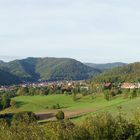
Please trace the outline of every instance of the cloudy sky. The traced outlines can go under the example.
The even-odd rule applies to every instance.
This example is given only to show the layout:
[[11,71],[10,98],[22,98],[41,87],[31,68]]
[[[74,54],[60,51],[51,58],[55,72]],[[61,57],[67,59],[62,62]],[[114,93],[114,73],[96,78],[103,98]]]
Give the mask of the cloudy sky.
[[31,56],[36,57],[69,57],[77,59],[83,62],[88,62],[101,63],[119,61],[125,62],[129,62],[140,61],[140,0],[0,0],[0,59],[6,60],[10,60],[16,58],[22,58]]

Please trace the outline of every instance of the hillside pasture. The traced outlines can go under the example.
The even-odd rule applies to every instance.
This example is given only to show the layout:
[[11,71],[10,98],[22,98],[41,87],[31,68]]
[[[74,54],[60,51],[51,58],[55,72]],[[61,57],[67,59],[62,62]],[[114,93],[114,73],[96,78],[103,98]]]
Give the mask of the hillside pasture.
[[[9,108],[1,112],[2,113],[14,113],[22,111],[31,111],[37,114],[42,120],[49,119],[55,119],[55,117],[54,117],[58,110],[62,110],[65,112],[66,118],[72,118],[76,120],[80,120],[86,116],[97,113],[102,112],[110,112],[114,114],[116,114],[117,111],[118,113],[118,109],[121,105],[123,113],[127,113],[130,115],[132,111],[139,107],[140,107],[139,101],[140,103],[140,99],[139,97],[135,99],[128,99],[130,98],[125,99],[123,96],[119,96],[114,99],[110,101],[107,101],[105,100],[103,95],[99,95],[95,98],[93,100],[91,96],[86,96],[78,95],[77,97],[77,101],[73,101],[73,100],[72,96],[68,95],[49,95],[47,96],[21,96],[13,98],[12,100],[15,100],[17,103],[17,108]],[[53,105],[58,105],[59,103],[60,109],[53,109]]]

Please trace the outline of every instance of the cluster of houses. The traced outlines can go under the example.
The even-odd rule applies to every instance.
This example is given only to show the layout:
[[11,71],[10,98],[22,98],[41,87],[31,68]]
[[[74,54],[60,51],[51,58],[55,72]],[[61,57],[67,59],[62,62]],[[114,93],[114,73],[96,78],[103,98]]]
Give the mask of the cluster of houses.
[[[118,86],[118,88],[125,89],[139,89],[140,87],[140,83],[120,83],[116,86]],[[106,83],[105,82],[104,87],[109,88],[111,88],[113,84],[114,83]]]
[[13,86],[0,86],[0,91],[11,91],[15,89],[17,87]]
[[139,89],[140,87],[140,83],[123,83],[121,86],[122,89]]
[[[79,85],[81,89],[85,89],[88,90],[89,88],[90,87],[86,84],[85,83],[84,81],[57,81],[55,82],[44,82],[32,83],[28,83],[17,85],[9,86],[0,86],[0,91],[10,91],[16,89],[17,86],[20,87],[29,87],[38,88],[45,87],[49,87],[53,89],[60,88],[63,90],[63,89],[66,90],[70,90],[76,87],[76,85]],[[140,83],[120,83],[122,84],[118,84],[117,86],[122,89],[139,89],[140,87]],[[113,84],[114,83],[106,83],[105,82],[104,87],[109,88],[111,88]]]
[[0,91],[10,91],[16,89],[16,87],[29,87],[38,88],[45,87],[49,87],[53,89],[60,88],[63,90],[63,89],[66,90],[70,90],[74,88],[76,87],[74,86],[78,85],[76,84],[81,85],[81,88],[88,88],[88,86],[85,86],[84,81],[56,81],[54,82],[44,82],[30,83],[26,83],[18,85],[10,86],[2,86],[0,87]]

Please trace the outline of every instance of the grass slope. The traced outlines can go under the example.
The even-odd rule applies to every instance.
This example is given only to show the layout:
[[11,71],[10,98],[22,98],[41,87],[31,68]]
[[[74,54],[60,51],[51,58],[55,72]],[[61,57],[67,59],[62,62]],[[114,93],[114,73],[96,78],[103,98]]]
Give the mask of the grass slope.
[[48,96],[22,96],[14,98],[12,99],[15,100],[17,102],[19,107],[17,109],[11,108],[5,110],[0,113],[13,113],[21,111],[32,111],[36,113],[45,113],[43,114],[52,113],[56,113],[57,111],[58,110],[47,109],[47,107],[50,107],[54,105],[59,104],[61,108],[66,114],[67,117],[70,118],[74,118],[74,120],[80,120],[84,118],[89,115],[102,112],[110,112],[114,114],[116,114],[118,111],[118,107],[121,106],[123,112],[128,114],[128,116],[131,116],[132,110],[134,110],[138,107],[140,107],[139,101],[140,103],[140,97],[139,97],[135,99],[123,99],[125,98],[120,96],[110,101],[106,101],[102,95],[100,95],[94,99],[91,98],[91,96],[79,96],[79,100],[77,101],[73,101],[71,96],[61,95],[50,95]]

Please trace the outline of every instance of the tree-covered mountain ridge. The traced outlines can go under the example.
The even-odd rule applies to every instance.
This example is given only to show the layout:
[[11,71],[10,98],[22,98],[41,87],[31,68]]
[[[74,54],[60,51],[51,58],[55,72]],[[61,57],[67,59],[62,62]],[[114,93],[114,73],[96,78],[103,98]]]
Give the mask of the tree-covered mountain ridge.
[[140,82],[140,62],[134,62],[136,63],[132,63],[127,65],[114,68],[110,70],[106,71],[103,73],[94,78],[93,79],[94,82],[100,82],[98,83],[107,82],[119,82],[117,83],[124,82]]
[[90,67],[74,59],[68,58],[56,58],[52,57],[40,58],[36,58],[31,57],[24,59],[20,60],[16,60],[9,62],[1,62],[0,65],[0,85],[4,85],[7,84],[7,85],[11,84],[15,84],[25,82],[35,82],[39,80],[48,80],[52,81],[59,80],[84,80],[101,73],[101,71],[97,69],[93,68]]
[[92,63],[86,63],[84,64],[93,68],[101,70],[102,72],[113,68],[127,65],[126,63],[119,62],[116,62],[112,63],[106,63],[102,64]]

